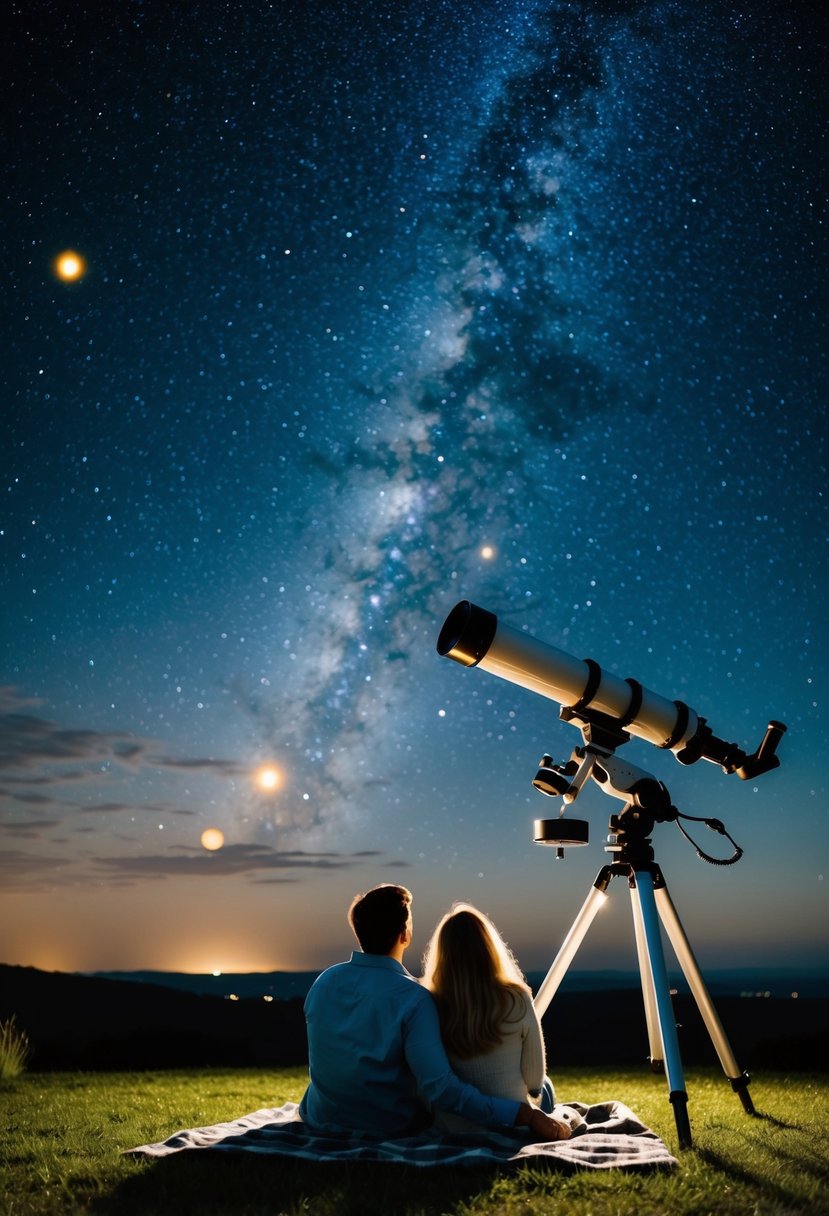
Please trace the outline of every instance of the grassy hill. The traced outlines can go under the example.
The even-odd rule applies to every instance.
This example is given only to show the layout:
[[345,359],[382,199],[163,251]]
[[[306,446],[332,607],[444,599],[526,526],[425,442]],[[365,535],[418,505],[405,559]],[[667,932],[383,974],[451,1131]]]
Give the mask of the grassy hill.
[[[305,1085],[304,1069],[29,1075],[0,1090],[0,1211],[15,1216],[305,1216],[516,1216],[625,1216],[629,1213],[665,1216],[826,1216],[829,1212],[829,1075],[759,1074],[752,1087],[758,1117],[747,1116],[722,1076],[712,1070],[688,1069],[686,1077],[694,1147],[680,1154],[678,1167],[668,1172],[625,1173],[615,1170],[568,1173],[547,1168],[491,1169],[420,1169],[362,1164],[329,1166],[257,1156],[190,1153],[155,1162],[121,1157],[123,1149],[167,1137],[180,1129],[234,1118],[255,1109],[298,1099]],[[557,1070],[556,1086],[562,1100],[593,1102],[612,1099],[624,1101],[677,1153],[674,1123],[663,1080],[643,1070]]]

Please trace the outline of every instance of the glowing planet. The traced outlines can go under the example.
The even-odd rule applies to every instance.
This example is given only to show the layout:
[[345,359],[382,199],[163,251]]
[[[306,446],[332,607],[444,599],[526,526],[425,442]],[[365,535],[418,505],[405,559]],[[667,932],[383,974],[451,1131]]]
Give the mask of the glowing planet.
[[83,257],[73,250],[66,250],[57,255],[54,261],[55,272],[59,278],[67,282],[76,281],[82,277],[86,270],[86,263]]
[[201,844],[207,851],[215,851],[222,848],[225,840],[223,832],[219,829],[214,827],[204,829],[201,835]]
[[495,555],[495,550],[493,546],[485,543],[480,550],[480,556],[485,560],[492,560]]
[[255,775],[255,779],[256,783],[261,790],[268,793],[273,792],[280,788],[283,782],[283,776],[279,769],[272,765],[265,765],[258,769]]

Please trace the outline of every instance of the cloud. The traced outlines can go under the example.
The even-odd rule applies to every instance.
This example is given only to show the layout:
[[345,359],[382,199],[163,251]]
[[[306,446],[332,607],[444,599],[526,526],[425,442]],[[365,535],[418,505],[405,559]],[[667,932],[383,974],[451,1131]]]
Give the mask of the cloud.
[[193,771],[200,771],[223,777],[231,777],[245,775],[249,772],[249,766],[233,760],[196,757],[174,757],[166,756],[151,756],[151,762],[154,767]]
[[145,813],[155,816],[193,816],[196,812],[188,808],[177,807],[167,804],[146,804],[118,801],[110,801],[101,803],[67,804],[80,812],[98,814],[111,814],[125,812],[132,814],[139,812]]
[[[51,801],[47,796],[33,792],[32,787],[61,786],[73,781],[98,782],[109,780],[108,764],[133,774],[146,769],[204,773],[221,778],[239,776],[247,771],[245,765],[234,759],[196,756],[175,756],[161,751],[156,741],[121,730],[104,731],[87,728],[65,728],[47,718],[21,711],[37,703],[8,685],[0,689],[0,773],[5,788],[0,788],[0,796],[32,804],[47,804]],[[127,804],[110,803],[84,806],[85,810],[127,809]],[[16,785],[27,787],[22,793],[12,789]]]
[[[248,875],[254,881],[295,881],[305,873],[331,873],[360,866],[365,860],[384,856],[378,851],[367,850],[351,853],[278,850],[256,843],[230,844],[215,852],[175,845],[167,853],[137,854],[103,857],[68,858],[64,856],[38,855],[17,850],[3,850],[0,854],[0,879],[6,892],[54,889],[60,886],[96,885],[123,886],[139,881],[172,878],[217,879]],[[10,835],[35,839],[38,833],[24,823],[5,824]],[[405,867],[406,863],[396,860],[387,864],[387,868]],[[41,827],[61,826],[57,821],[47,821]]]
[[214,878],[246,874],[278,872],[287,875],[298,870],[326,871],[350,868],[360,864],[367,856],[381,856],[379,853],[365,852],[346,854],[330,852],[278,851],[261,844],[241,843],[228,845],[214,852],[189,850],[182,855],[173,853],[142,856],[99,858],[95,863],[105,872],[112,875],[151,878],[181,877],[185,876]]
[[62,821],[58,819],[44,819],[40,820],[10,821],[0,821],[0,831],[20,838],[33,839],[39,839],[44,831],[56,827],[62,826]]
[[0,799],[7,798],[17,802],[35,806],[51,806],[55,804],[53,799],[49,796],[29,791],[19,792],[0,788]]
[[0,685],[0,714],[19,712],[23,709],[37,706],[42,703],[40,699],[31,697],[25,697],[16,686],[8,685]]
[[138,744],[128,736],[117,732],[101,732],[88,729],[71,729],[61,728],[47,720],[30,715],[6,714],[0,721],[0,769],[9,768],[16,769],[36,767],[42,764],[56,764],[65,763],[86,764],[104,759],[113,759],[125,764],[135,763],[145,752],[147,747]]

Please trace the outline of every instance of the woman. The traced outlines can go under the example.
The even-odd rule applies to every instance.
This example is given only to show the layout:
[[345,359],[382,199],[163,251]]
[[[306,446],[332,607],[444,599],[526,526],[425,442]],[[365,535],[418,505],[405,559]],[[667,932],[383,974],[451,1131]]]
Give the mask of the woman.
[[[554,1105],[554,1090],[546,1075],[544,1042],[540,1024],[532,1003],[531,992],[511,952],[491,922],[470,904],[456,904],[440,921],[427,948],[423,963],[423,984],[433,993],[439,1013],[443,1041],[453,1070],[464,1081],[493,1096],[532,1102],[549,1113]],[[457,1115],[440,1114],[437,1123],[446,1131],[478,1130],[475,1125]]]

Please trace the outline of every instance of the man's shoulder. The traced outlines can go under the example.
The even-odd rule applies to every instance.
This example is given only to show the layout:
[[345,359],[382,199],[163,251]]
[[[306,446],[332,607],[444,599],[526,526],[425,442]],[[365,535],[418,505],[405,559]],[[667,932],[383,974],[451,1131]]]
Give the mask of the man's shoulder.
[[335,986],[338,982],[338,977],[342,975],[348,969],[349,963],[345,961],[332,965],[320,972],[309,988],[306,999],[316,995],[322,990]]
[[335,982],[338,976],[348,969],[350,965],[349,961],[345,960],[331,965],[318,974],[311,987],[317,987],[331,982]]

